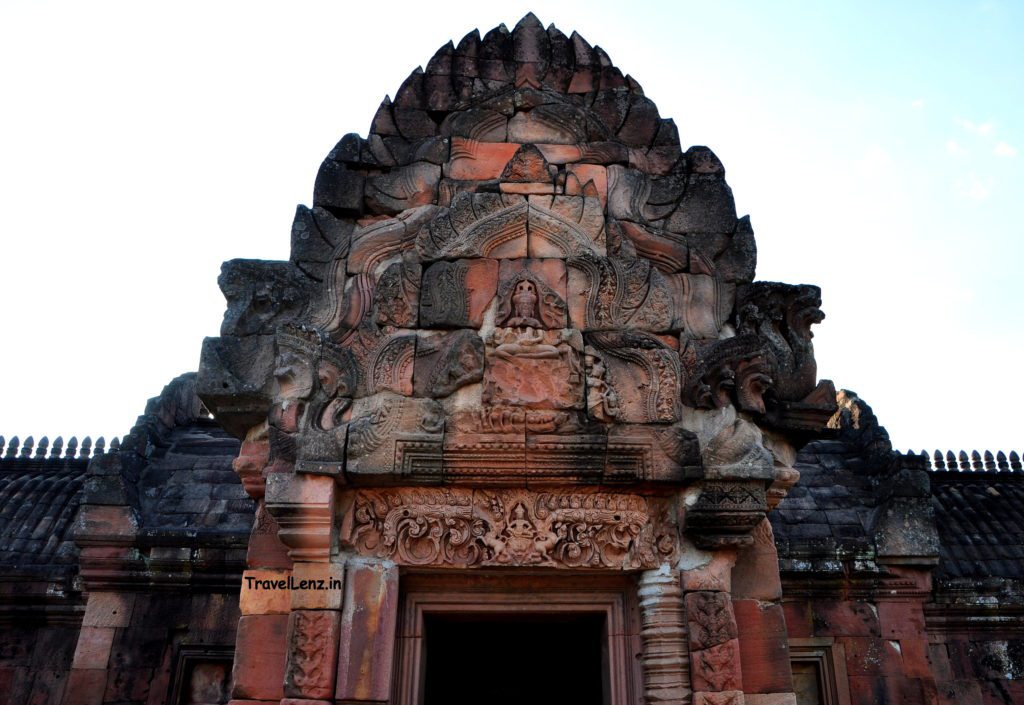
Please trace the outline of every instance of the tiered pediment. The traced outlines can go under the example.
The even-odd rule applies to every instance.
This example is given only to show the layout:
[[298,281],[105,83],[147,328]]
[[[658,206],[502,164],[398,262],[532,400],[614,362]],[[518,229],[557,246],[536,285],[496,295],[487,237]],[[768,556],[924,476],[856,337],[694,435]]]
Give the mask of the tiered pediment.
[[[236,388],[248,390],[247,414],[234,427],[253,426],[252,406],[264,403],[272,456],[305,472],[331,474],[338,483],[404,485],[527,484],[540,481],[659,488],[682,487],[702,477],[756,479],[762,493],[773,481],[773,457],[762,438],[762,427],[778,438],[823,426],[831,410],[826,387],[818,389],[808,326],[821,319],[816,288],[753,282],[756,253],[749,218],[738,218],[722,164],[705,146],[682,150],[675,124],[661,116],[635,80],[616,69],[602,50],[527,17],[511,33],[503,27],[447,44],[380,106],[366,137],[347,134],[327,156],[316,179],[312,208],[298,208],[290,262],[237,265],[224,271],[229,310],[222,338],[208,342],[204,357],[205,400],[230,425]],[[258,334],[263,365],[239,363]],[[692,511],[730,512],[726,504],[702,503]]]

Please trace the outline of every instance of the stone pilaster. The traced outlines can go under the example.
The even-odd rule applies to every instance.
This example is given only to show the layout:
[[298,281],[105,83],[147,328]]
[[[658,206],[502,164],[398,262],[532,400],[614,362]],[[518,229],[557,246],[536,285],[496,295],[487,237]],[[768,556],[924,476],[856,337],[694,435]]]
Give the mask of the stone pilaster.
[[681,705],[688,702],[691,691],[689,685],[689,660],[687,652],[682,605],[682,589],[678,574],[666,565],[661,569],[645,571],[641,577],[639,588],[641,619],[641,637],[643,645],[642,666],[644,677],[645,702],[654,705]]

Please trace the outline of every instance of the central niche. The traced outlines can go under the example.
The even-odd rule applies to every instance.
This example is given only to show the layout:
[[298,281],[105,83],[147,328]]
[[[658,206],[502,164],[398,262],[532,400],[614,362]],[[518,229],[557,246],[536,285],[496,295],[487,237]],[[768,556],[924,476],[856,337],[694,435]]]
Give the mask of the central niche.
[[509,613],[505,614],[427,614],[425,621],[424,699],[422,705],[520,705],[525,702],[534,705],[601,705],[607,702],[607,682],[608,662],[605,615],[600,613],[552,614]]

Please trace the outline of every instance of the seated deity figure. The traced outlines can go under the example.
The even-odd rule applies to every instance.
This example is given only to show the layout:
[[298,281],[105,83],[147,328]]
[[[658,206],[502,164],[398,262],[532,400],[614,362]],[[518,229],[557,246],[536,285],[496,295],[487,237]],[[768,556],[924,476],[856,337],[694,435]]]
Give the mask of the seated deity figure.
[[512,297],[515,315],[507,320],[507,329],[496,331],[496,338],[499,343],[495,351],[496,355],[506,360],[516,357],[535,359],[557,359],[560,354],[558,348],[546,343],[542,325],[537,317],[537,308],[538,298],[536,286],[533,282],[524,279],[516,284]]
[[505,329],[496,333],[496,338],[499,344],[495,350],[495,354],[502,359],[509,360],[514,357],[534,359],[558,359],[560,355],[558,348],[552,345],[544,343],[544,332],[528,326],[516,329]]

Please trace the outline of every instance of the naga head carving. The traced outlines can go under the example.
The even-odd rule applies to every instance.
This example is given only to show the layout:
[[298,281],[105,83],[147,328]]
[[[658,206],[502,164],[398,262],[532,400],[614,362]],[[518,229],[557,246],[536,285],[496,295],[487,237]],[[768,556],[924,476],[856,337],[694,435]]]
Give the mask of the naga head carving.
[[224,263],[218,282],[228,304],[221,327],[221,336],[245,336],[261,334],[273,334],[279,325],[300,318],[307,307],[314,290],[314,282],[305,276],[292,263],[236,259]]

